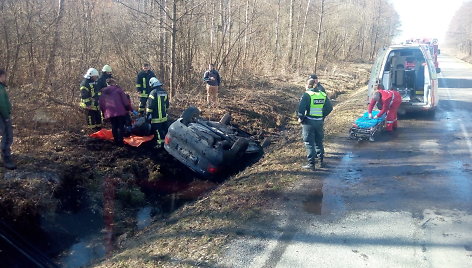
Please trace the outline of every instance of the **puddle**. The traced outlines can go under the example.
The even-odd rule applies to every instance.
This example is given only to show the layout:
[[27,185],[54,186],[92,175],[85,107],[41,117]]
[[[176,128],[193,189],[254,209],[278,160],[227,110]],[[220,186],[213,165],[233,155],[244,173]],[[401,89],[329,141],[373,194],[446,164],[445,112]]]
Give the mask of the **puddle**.
[[340,194],[345,187],[350,187],[354,184],[359,182],[361,178],[361,174],[362,170],[353,165],[353,159],[360,157],[350,152],[342,157],[336,172],[334,172],[329,176],[323,180],[323,184],[322,189],[319,189],[309,194],[307,198],[303,202],[303,210],[308,213],[315,215],[327,215],[331,214],[342,215],[346,209],[343,197]]
[[322,209],[323,195],[323,191],[320,189],[310,194],[308,198],[303,202],[303,210],[308,213],[316,215],[321,215]]
[[149,206],[148,206],[140,209],[137,213],[136,219],[137,223],[136,224],[136,228],[139,230],[141,230],[148,226],[152,223],[152,216],[153,208]]
[[342,157],[337,169],[329,176],[323,180],[323,186],[320,193],[315,192],[314,194],[307,199],[309,206],[307,212],[317,215],[335,215],[342,216],[346,209],[344,199],[341,193],[343,189],[359,182],[361,178],[361,174],[362,170],[357,168],[353,163],[358,156],[351,152],[349,152]]
[[97,238],[91,238],[89,239],[85,239],[71,246],[67,253],[59,259],[58,263],[61,267],[68,268],[77,268],[84,267],[88,266],[92,264],[94,260],[98,260],[103,258],[106,254],[106,249],[104,244],[102,240],[97,241]]

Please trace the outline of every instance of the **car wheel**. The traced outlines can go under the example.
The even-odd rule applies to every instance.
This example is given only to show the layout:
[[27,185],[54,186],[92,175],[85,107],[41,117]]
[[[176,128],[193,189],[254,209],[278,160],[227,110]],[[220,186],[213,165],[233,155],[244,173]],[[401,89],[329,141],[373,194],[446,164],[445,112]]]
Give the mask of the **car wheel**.
[[221,124],[222,124],[226,125],[230,123],[231,119],[231,115],[228,113],[226,113],[221,119],[219,122]]
[[243,138],[239,138],[232,146],[230,150],[235,157],[241,157],[245,152],[249,145],[249,141]]
[[199,116],[200,112],[198,108],[192,106],[190,107],[189,107],[185,110],[184,111],[181,116],[182,120],[181,121],[184,125],[188,125],[189,123],[193,122],[195,117]]

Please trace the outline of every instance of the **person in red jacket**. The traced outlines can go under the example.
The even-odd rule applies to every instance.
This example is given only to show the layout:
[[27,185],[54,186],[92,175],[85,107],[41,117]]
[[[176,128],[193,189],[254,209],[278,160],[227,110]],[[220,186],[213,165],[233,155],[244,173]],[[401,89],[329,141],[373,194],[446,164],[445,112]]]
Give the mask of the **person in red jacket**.
[[383,85],[379,84],[375,93],[368,107],[369,118],[373,118],[372,113],[373,108],[376,104],[380,111],[374,118],[378,118],[386,114],[386,131],[392,131],[398,127],[397,118],[397,112],[402,102],[401,96],[399,92],[395,90],[385,90]]
[[123,136],[124,134],[127,116],[132,109],[131,105],[130,100],[126,95],[122,89],[117,85],[115,80],[110,77],[107,81],[107,87],[102,90],[102,94],[99,100],[99,105],[101,110],[103,114],[104,119],[109,119],[112,125],[112,131],[115,143],[120,146],[123,145]]

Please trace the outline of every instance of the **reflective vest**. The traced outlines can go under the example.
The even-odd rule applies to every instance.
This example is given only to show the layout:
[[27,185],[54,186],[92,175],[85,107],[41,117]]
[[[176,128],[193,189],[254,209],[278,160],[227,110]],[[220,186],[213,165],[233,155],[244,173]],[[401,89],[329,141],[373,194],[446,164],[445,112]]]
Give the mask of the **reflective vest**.
[[167,93],[160,87],[155,89],[150,92],[146,105],[146,109],[147,117],[151,119],[151,124],[162,123],[167,121],[167,110],[169,107],[169,102]]
[[139,93],[141,98],[148,98],[148,96],[152,89],[151,88],[149,84],[149,80],[153,77],[155,77],[155,74],[151,71],[150,70],[147,72],[141,71],[138,75],[136,81],[136,88]]
[[310,95],[310,110],[307,116],[312,117],[316,117],[318,118],[323,117],[323,108],[326,101],[327,96],[326,93],[320,91],[316,92],[309,90],[305,92]]
[[81,98],[80,107],[85,108],[93,110],[99,110],[99,99],[101,95],[101,91],[95,88],[96,86],[96,82],[90,79],[85,79],[80,83]]

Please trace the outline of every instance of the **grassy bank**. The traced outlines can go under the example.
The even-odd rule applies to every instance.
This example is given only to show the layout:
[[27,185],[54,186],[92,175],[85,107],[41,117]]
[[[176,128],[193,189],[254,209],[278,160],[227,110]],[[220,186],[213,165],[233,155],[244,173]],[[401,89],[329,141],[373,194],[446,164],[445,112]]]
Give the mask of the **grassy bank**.
[[[216,116],[227,109],[232,113],[236,123],[256,134],[271,135],[273,144],[266,150],[266,154],[259,162],[229,179],[217,188],[193,203],[184,206],[165,220],[156,222],[148,228],[123,242],[117,255],[97,267],[172,267],[211,266],[221,254],[225,244],[239,236],[254,223],[262,224],[271,220],[270,210],[283,196],[284,191],[290,188],[302,177],[306,175],[299,166],[304,160],[304,148],[299,136],[300,128],[296,120],[294,111],[303,90],[304,79],[294,80],[281,78],[250,88],[236,88],[224,95],[244,101],[240,102],[232,100],[230,105],[223,105],[221,111],[211,111],[202,108],[204,116]],[[367,77],[367,66],[351,66],[335,74],[326,76],[321,79],[329,92],[337,97],[335,110],[326,123],[328,150],[330,140],[339,135],[345,135],[352,122],[365,108],[365,85]]]

